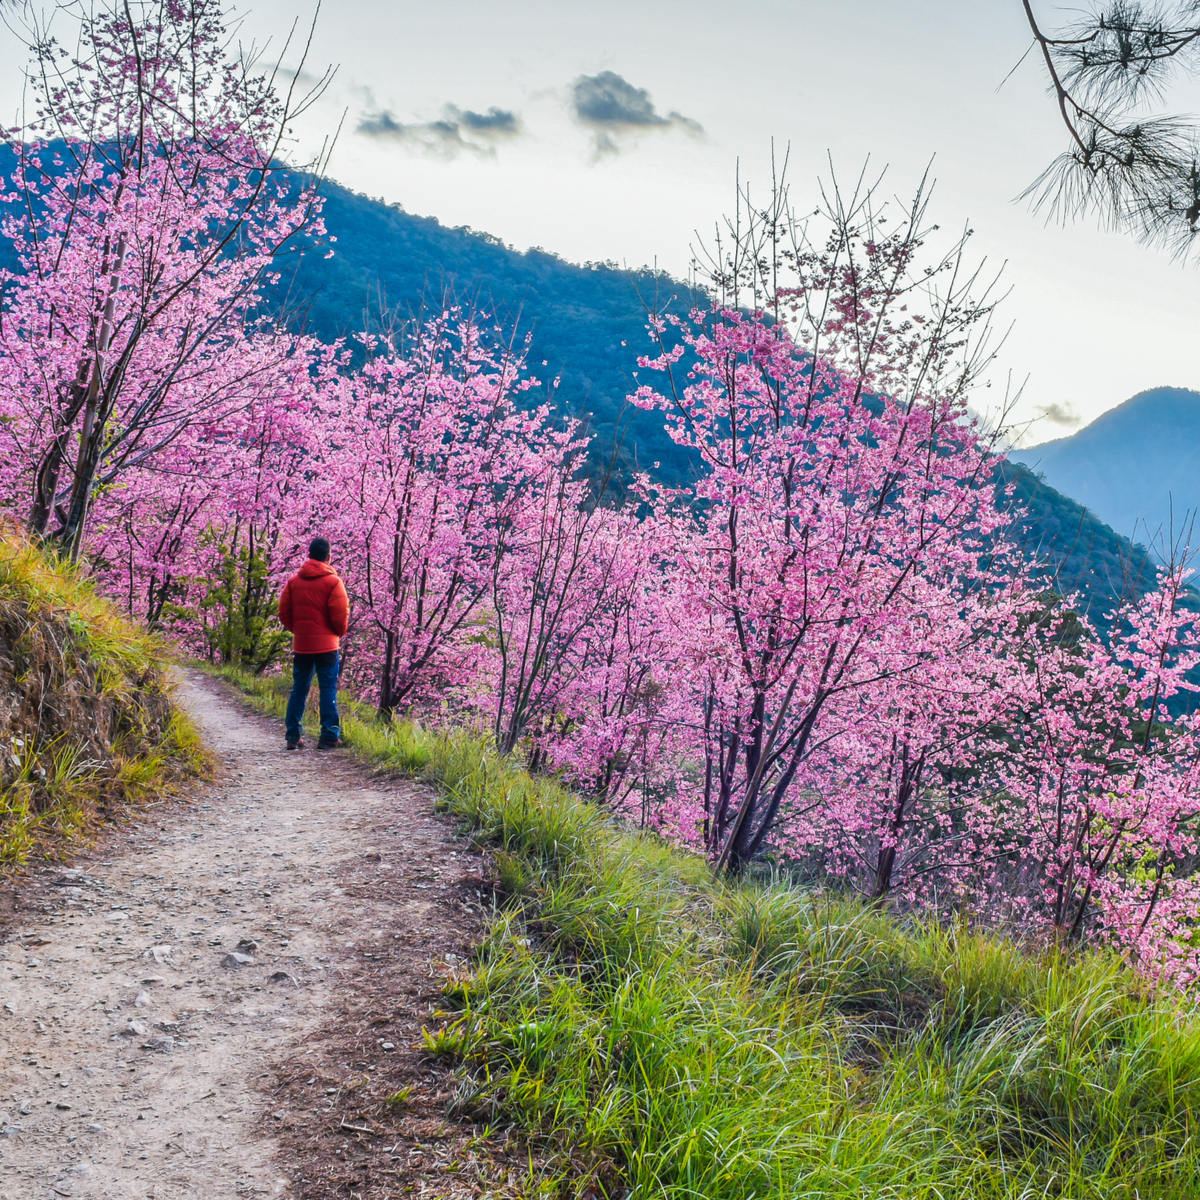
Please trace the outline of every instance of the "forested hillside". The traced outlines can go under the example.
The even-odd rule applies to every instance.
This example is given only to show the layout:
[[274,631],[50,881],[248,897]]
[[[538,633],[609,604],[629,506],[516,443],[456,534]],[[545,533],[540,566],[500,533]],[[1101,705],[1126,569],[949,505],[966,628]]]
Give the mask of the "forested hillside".
[[1155,584],[1155,567],[1145,548],[1116,533],[1082,505],[1060,493],[1019,462],[1005,462],[998,474],[1004,485],[1011,486],[1011,500],[1005,501],[1023,512],[1016,522],[1018,540],[1030,556],[1043,559],[1047,564],[1053,589],[1063,596],[1078,592],[1082,598],[1081,608],[1098,624],[1107,627],[1106,615],[1124,599],[1140,594]]
[[[540,400],[552,393],[556,405],[574,415],[586,415],[596,436],[593,453],[607,457],[616,442],[625,468],[638,465],[671,485],[689,481],[697,470],[694,454],[667,436],[661,412],[633,407],[625,399],[638,381],[637,355],[654,351],[647,333],[647,312],[665,306],[681,312],[697,297],[687,284],[644,268],[628,271],[609,263],[573,264],[546,250],[515,251],[493,235],[467,228],[452,228],[326,181],[324,218],[333,253],[310,249],[288,252],[275,302],[289,311],[292,323],[327,342],[440,309],[444,301],[486,313],[517,342],[530,335],[529,363],[544,386],[533,394]],[[1012,498],[1028,510],[1020,525],[1020,539],[1031,555],[1042,555],[1052,567],[1054,588],[1062,594],[1080,593],[1092,618],[1099,621],[1123,597],[1145,589],[1154,579],[1145,551],[1044,480],[1037,469],[1014,463],[1001,469],[1002,480],[1016,483]],[[0,173],[13,169],[12,150],[0,144]]]
[[332,258],[315,251],[293,257],[285,279],[287,301],[296,308],[294,321],[326,340],[349,336],[390,316],[408,318],[450,302],[489,315],[510,334],[532,336],[528,363],[544,386],[541,397],[553,386],[557,402],[574,414],[589,414],[599,446],[609,448],[620,438],[625,461],[650,469],[655,462],[662,478],[675,483],[687,476],[690,457],[665,434],[661,416],[626,405],[625,398],[636,385],[637,355],[654,352],[646,330],[648,312],[669,305],[673,311],[685,311],[691,299],[687,285],[650,269],[625,270],[612,263],[577,265],[538,248],[519,253],[488,233],[444,226],[434,218],[417,216],[332,183],[325,183],[324,220],[330,235],[337,238]]
[[[531,334],[530,364],[545,382],[560,378],[556,398],[569,412],[590,414],[599,453],[608,453],[616,436],[623,439],[623,461],[641,465],[669,483],[683,482],[694,472],[694,457],[667,437],[661,412],[641,410],[625,403],[637,373],[636,356],[651,350],[646,328],[648,309],[668,303],[678,312],[694,298],[687,285],[650,270],[625,271],[612,264],[576,265],[543,250],[515,251],[491,235],[465,228],[453,228],[327,182],[324,214],[335,252],[331,258],[312,252],[293,258],[287,281],[289,302],[296,306],[296,320],[325,340],[352,335],[368,324],[376,326],[385,312],[406,318],[440,305],[444,296],[468,308],[489,311],[503,327]],[[1053,567],[1055,588],[1062,594],[1082,592],[1087,610],[1097,621],[1122,598],[1154,583],[1145,552],[1029,470],[1014,464],[1001,470],[1005,483],[1015,481],[1014,499],[1029,510],[1020,523],[1020,538],[1031,554],[1045,555]]]

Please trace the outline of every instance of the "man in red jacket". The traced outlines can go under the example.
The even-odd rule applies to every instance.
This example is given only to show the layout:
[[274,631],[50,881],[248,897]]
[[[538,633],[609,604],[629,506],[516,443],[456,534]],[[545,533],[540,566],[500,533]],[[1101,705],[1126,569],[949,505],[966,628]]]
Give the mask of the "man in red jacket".
[[350,603],[343,583],[329,563],[330,543],[323,537],[316,537],[310,544],[308,561],[289,579],[280,596],[278,614],[282,625],[293,634],[293,686],[286,712],[286,742],[288,750],[303,749],[302,720],[314,671],[319,682],[321,733],[316,748],[329,749],[342,745],[337,699],[340,638],[347,633]]

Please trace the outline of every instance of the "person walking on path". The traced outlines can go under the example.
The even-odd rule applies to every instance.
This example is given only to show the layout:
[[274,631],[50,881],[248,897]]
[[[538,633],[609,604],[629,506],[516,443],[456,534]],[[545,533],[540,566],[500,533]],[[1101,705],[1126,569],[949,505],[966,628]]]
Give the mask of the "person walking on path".
[[288,751],[304,748],[302,722],[314,671],[319,683],[321,733],[316,748],[329,749],[342,745],[337,699],[340,639],[348,631],[349,601],[343,582],[329,564],[330,544],[324,537],[316,537],[309,545],[309,560],[285,584],[279,600],[278,615],[283,626],[293,634],[293,685],[286,712],[286,742]]

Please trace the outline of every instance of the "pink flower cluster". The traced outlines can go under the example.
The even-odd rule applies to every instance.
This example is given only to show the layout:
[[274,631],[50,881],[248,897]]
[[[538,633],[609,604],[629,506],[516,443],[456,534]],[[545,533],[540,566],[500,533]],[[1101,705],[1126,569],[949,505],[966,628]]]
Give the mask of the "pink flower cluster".
[[[0,226],[18,265],[0,274],[0,493],[7,508],[42,539],[85,552],[97,578],[136,615],[198,653],[268,668],[287,648],[271,616],[276,592],[315,531],[330,537],[353,603],[344,681],[383,712],[473,723],[537,770],[558,771],[584,794],[735,871],[770,853],[815,886],[852,887],[873,898],[1113,939],[1150,974],[1188,984],[1197,977],[1198,725],[1181,704],[1200,653],[1185,569],[1165,568],[1155,590],[1114,613],[1107,638],[1049,593],[1010,536],[1012,512],[995,497],[996,444],[969,411],[962,360],[981,312],[954,293],[922,315],[909,307],[937,272],[921,271],[921,207],[885,235],[839,209],[829,244],[730,266],[731,295],[682,316],[654,315],[634,404],[656,412],[696,464],[695,481],[673,490],[635,474],[613,492],[582,424],[538,400],[520,348],[485,316],[449,308],[393,334],[330,347],[292,333],[264,307],[280,252],[321,237],[318,196],[278,164],[288,105],[228,61],[217,0],[102,7],[82,25],[84,55],[64,69],[53,43],[39,43],[43,103],[37,129],[9,134],[17,168],[0,186]],[[787,261],[793,278],[761,287],[763,261]]]

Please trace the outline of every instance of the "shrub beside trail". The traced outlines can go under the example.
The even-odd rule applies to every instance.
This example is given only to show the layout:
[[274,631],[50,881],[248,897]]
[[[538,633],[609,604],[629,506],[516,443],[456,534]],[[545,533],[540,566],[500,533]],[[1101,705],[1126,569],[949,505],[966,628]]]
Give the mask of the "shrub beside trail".
[[148,635],[134,627],[75,570],[52,561],[12,530],[0,533],[0,864],[19,864],[38,852],[52,855],[86,836],[99,824],[167,788],[173,780],[199,767],[203,758],[197,734],[171,703],[167,652]]

